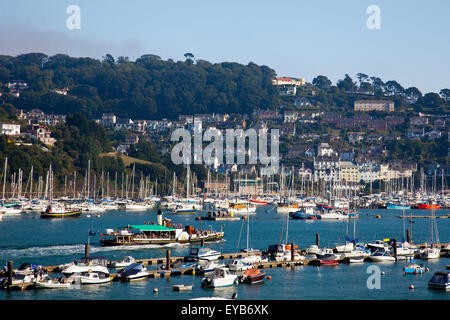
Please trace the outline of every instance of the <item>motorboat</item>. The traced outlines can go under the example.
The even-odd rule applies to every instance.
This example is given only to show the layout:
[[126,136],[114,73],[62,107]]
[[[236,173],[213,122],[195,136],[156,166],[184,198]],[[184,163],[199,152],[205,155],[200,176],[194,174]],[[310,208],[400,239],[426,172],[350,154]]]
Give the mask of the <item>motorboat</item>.
[[126,256],[120,261],[111,262],[110,265],[111,268],[117,268],[115,269],[122,268],[123,268],[128,266],[135,262],[135,259],[131,256]]
[[250,268],[252,269],[247,269],[242,276],[239,281],[243,283],[253,284],[260,283],[265,279],[266,274],[263,270],[256,268]]
[[103,257],[84,257],[79,260],[81,261],[76,261],[72,264],[70,264],[62,269],[61,273],[67,276],[72,275],[76,273],[93,272],[99,272],[107,274],[109,273],[107,266],[107,259]]
[[407,210],[411,209],[411,206],[409,204],[397,203],[387,203],[386,206],[387,209],[405,210]]
[[231,274],[228,268],[223,267],[221,268],[216,268],[211,276],[210,276],[203,278],[201,283],[202,287],[214,287],[212,288],[223,287],[232,286],[236,281],[238,276],[234,274]]
[[367,244],[367,248],[368,248],[373,251],[380,250],[380,249],[384,250],[388,250],[389,248],[389,244],[382,240],[375,240]]
[[320,250],[318,246],[316,245],[312,245],[310,246],[306,249],[306,253],[309,254],[315,254],[319,253],[319,249]]
[[365,258],[366,258],[365,256],[361,255],[359,256],[355,256],[347,257],[348,262],[351,263],[363,263]]
[[159,268],[158,273],[163,274],[167,272],[169,272],[172,274],[180,274],[188,269],[195,270],[196,264],[196,262],[183,262],[178,260],[172,264],[170,264],[170,268],[168,270],[167,265],[164,264]]
[[321,266],[322,265],[337,265],[339,262],[339,256],[336,255],[332,253],[325,253],[327,254],[317,255],[317,259]]
[[405,272],[405,274],[421,274],[429,270],[423,266],[416,263],[411,263],[403,268]]
[[450,290],[450,272],[435,272],[435,273],[432,278],[428,281],[428,288],[433,289]]
[[432,247],[428,247],[424,249],[420,252],[419,257],[421,259],[439,259],[440,257],[440,253],[441,249],[440,248]]
[[71,284],[71,283],[62,278],[56,279],[46,278],[35,282],[34,284],[36,289],[53,289],[70,288]]
[[145,267],[142,263],[132,263],[132,264],[126,267],[120,271],[117,277],[119,280],[124,281],[136,281],[145,279],[148,277],[149,273]]
[[231,272],[232,271],[244,271],[253,268],[253,263],[247,262],[242,259],[233,259],[228,266]]
[[340,220],[347,219],[348,217],[348,215],[343,214],[343,212],[339,210],[328,210],[326,211],[322,211],[322,212],[317,214],[317,218],[323,220]]
[[221,252],[205,247],[197,247],[195,248],[191,248],[189,255],[184,259],[187,261],[195,261],[206,260],[210,261],[213,260],[217,260],[221,256]]
[[112,280],[108,272],[107,274],[100,272],[86,272],[81,274],[79,278],[82,285],[95,284],[101,284],[108,283]]
[[293,219],[312,220],[316,220],[317,218],[317,217],[313,209],[314,208],[308,207],[310,208],[305,208],[302,210],[297,211],[289,213],[290,218]]
[[[275,256],[275,260],[278,261],[291,261],[292,259],[292,257],[291,250],[285,250],[283,251],[279,251]],[[294,261],[303,261],[305,258],[305,256],[301,255],[297,252],[295,250],[294,255]]]
[[197,264],[195,268],[196,272],[198,272],[201,274],[207,274],[212,272],[217,268],[225,267],[225,264],[223,263],[219,263],[215,261],[209,261],[205,260],[207,261],[202,261],[198,263]]
[[372,262],[393,262],[396,260],[395,257],[391,256],[389,253],[389,251],[380,249],[378,250],[377,250],[369,256]]

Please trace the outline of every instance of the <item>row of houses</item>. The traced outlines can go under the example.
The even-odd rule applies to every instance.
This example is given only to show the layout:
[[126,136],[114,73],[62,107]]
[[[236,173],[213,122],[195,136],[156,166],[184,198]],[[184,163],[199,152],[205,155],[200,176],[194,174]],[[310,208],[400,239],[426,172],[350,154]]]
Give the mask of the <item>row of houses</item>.
[[65,123],[66,119],[66,115],[46,114],[41,109],[35,108],[27,112],[20,110],[17,111],[17,119],[21,120],[29,125],[37,123],[42,124],[48,126],[56,126],[62,123]]

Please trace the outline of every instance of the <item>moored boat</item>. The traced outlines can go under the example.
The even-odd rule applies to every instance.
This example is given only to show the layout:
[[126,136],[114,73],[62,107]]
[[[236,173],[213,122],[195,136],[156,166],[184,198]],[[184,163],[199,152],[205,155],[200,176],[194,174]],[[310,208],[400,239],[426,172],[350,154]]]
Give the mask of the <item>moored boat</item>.
[[80,217],[81,215],[82,210],[80,209],[73,209],[58,207],[54,207],[50,206],[48,206],[46,210],[42,212],[41,213],[40,217],[43,218],[63,218]]
[[246,270],[240,279],[240,282],[245,283],[253,284],[260,283],[265,279],[266,274],[263,270],[256,268],[251,268]]
[[403,268],[405,272],[405,274],[421,274],[429,270],[422,265],[420,265],[415,263],[411,263]]
[[228,268],[217,268],[216,270],[215,268],[213,275],[208,277],[203,278],[201,284],[202,287],[213,287],[211,288],[224,287],[231,286],[235,283],[237,279],[237,275],[231,274]]
[[129,281],[127,282],[142,280],[148,278],[149,273],[145,267],[142,263],[134,263],[121,270],[117,276],[117,279],[121,281]]
[[428,283],[428,288],[433,289],[450,290],[450,272],[435,272],[435,273]]

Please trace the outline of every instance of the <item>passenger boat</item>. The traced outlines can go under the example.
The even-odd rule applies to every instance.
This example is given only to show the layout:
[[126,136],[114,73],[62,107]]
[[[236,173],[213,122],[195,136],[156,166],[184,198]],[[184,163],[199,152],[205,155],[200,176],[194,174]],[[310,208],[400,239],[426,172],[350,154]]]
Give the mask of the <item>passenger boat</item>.
[[111,280],[109,273],[97,272],[85,272],[87,273],[82,273],[79,278],[82,285],[96,284],[100,284],[109,283]]
[[148,277],[149,273],[145,267],[142,263],[134,263],[120,271],[117,277],[119,281],[136,281],[145,279]]
[[197,248],[191,248],[190,251],[189,255],[184,259],[187,261],[196,261],[205,260],[210,261],[219,259],[219,258],[221,254],[220,252],[206,247],[201,247]]
[[405,272],[405,274],[422,274],[427,271],[429,270],[427,269],[421,265],[415,263],[411,263],[403,268]]
[[237,275],[231,274],[228,268],[216,268],[212,276],[209,276],[202,279],[201,286],[204,287],[213,287],[211,288],[224,287],[231,286],[235,283],[237,279]]
[[41,212],[40,218],[63,218],[80,217],[82,212],[81,209],[77,209],[73,210],[68,208],[58,207],[54,207],[50,205],[49,205],[45,211]]
[[435,289],[450,290],[450,272],[435,272],[435,273],[428,283],[428,287],[431,289]]
[[260,283],[263,281],[266,275],[264,271],[257,268],[252,268],[247,270],[246,270],[242,276],[239,281],[243,283],[253,284]]
[[222,240],[224,236],[224,231],[202,230],[195,229],[193,226],[187,226],[183,229],[181,224],[173,224],[170,219],[166,219],[162,220],[162,215],[158,212],[158,224],[129,225],[115,229],[106,229],[106,235],[101,234],[101,243],[106,246],[135,245],[162,244],[160,245],[175,243],[200,243],[203,241],[215,241]]

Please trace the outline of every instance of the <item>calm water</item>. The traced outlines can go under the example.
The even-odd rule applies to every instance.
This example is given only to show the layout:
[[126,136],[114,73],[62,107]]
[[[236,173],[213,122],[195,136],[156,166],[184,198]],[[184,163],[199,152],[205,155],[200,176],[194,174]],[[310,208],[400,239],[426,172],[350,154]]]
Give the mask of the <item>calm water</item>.
[[[31,299],[35,300],[72,299],[140,300],[165,299],[173,300],[209,296],[222,296],[228,298],[237,291],[239,299],[281,300],[304,299],[364,299],[429,299],[434,300],[450,298],[450,293],[427,289],[427,282],[435,271],[442,270],[450,263],[448,258],[442,258],[437,261],[419,261],[431,270],[423,275],[403,275],[404,262],[392,263],[377,263],[382,272],[380,289],[368,289],[366,283],[369,276],[367,269],[372,263],[353,265],[342,264],[328,267],[302,266],[294,268],[280,268],[266,269],[266,274],[273,279],[260,284],[251,286],[242,284],[220,289],[203,289],[200,285],[202,276],[174,276],[170,279],[161,278],[132,283],[115,282],[105,285],[82,287],[78,289],[44,290],[32,290],[21,292],[0,291],[0,300]],[[190,245],[130,247],[102,247],[99,243],[99,236],[88,237],[88,231],[104,232],[106,228],[112,228],[129,224],[141,224],[147,221],[156,221],[156,211],[139,212],[112,211],[89,217],[85,214],[79,219],[53,220],[41,219],[38,214],[23,214],[19,216],[4,217],[0,224],[0,265],[6,265],[8,260],[13,260],[16,268],[22,263],[27,262],[45,265],[58,265],[78,259],[84,255],[84,245],[89,239],[91,246],[91,255],[100,255],[112,260],[120,260],[123,256],[130,255],[136,258],[165,257],[167,248],[171,249],[171,256],[183,256],[188,254]],[[353,221],[348,226],[346,221],[316,221],[288,220],[288,242],[294,242],[304,249],[315,242],[315,234],[320,233],[320,246],[332,246],[344,243],[347,229],[353,237]],[[397,217],[402,212],[398,210],[360,210],[360,217],[356,222],[356,237],[362,241],[390,238],[404,239],[406,233],[404,220]],[[276,213],[276,209],[269,206],[259,208],[250,221],[250,247],[266,251],[269,244],[284,242],[286,238],[286,215]],[[246,247],[247,227],[245,220],[233,221],[202,221],[203,230],[210,227],[218,231],[223,224],[226,240],[206,245],[225,253]],[[431,237],[430,219],[414,219],[412,239],[417,243],[429,242]],[[437,219],[440,242],[450,242],[450,219]],[[164,216],[184,225],[190,224],[198,228],[201,224],[191,215],[168,215]],[[194,284],[191,292],[173,292],[171,286],[176,284]],[[430,211],[412,210],[415,215],[429,215]],[[439,210],[437,215],[446,215],[449,210]],[[153,288],[158,288],[158,293],[153,293]],[[416,289],[409,290],[411,283]],[[374,218],[380,213],[381,219]]]

